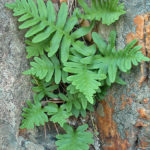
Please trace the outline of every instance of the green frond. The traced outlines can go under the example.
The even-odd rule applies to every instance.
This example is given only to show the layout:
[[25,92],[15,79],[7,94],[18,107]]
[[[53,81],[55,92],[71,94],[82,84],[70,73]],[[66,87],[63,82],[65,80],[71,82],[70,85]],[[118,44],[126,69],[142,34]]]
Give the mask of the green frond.
[[[48,57],[51,57],[55,55],[59,48],[60,48],[61,60],[64,64],[68,59],[69,53],[69,48],[78,41],[79,38],[87,34],[91,31],[94,26],[93,22],[90,27],[82,27],[77,30],[73,32],[71,31],[78,22],[78,17],[77,19],[75,12],[73,16],[68,19],[68,7],[66,3],[62,3],[59,11],[57,16],[52,2],[48,1],[46,6],[43,0],[37,0],[36,3],[32,0],[16,0],[16,2],[11,4],[7,4],[6,6],[14,11],[14,16],[19,16],[18,21],[22,23],[19,27],[19,29],[27,29],[27,31],[25,35],[26,38],[28,38],[32,39],[32,43],[36,43],[34,44],[41,43],[46,44],[46,52],[48,52]],[[39,49],[34,49],[37,48],[33,46],[29,46],[27,50],[28,54],[27,58],[29,58],[33,56],[38,56],[42,54],[43,54],[43,49],[42,47],[40,52]],[[43,43],[45,40],[46,42],[48,38],[49,40],[48,46],[47,47],[47,43]]]
[[82,19],[95,20],[100,21],[102,18],[102,24],[104,24],[109,25],[113,23],[117,20],[118,20],[120,16],[126,13],[124,10],[124,5],[123,3],[119,4],[118,5],[119,1],[120,0],[92,0],[91,3],[91,7],[88,6],[87,2],[84,1],[86,0],[78,0],[78,1],[80,5],[84,10],[85,13],[84,14],[80,14],[79,12],[79,17],[84,18]]
[[[118,70],[125,72],[126,72],[131,69],[132,65],[138,65],[139,62],[144,61],[149,61],[150,59],[144,56],[140,50],[143,47],[139,46],[135,46],[135,45],[137,42],[137,40],[134,40],[126,46],[124,50],[119,50],[118,52],[115,48],[115,41],[116,35],[115,31],[112,31],[110,34],[108,46],[103,40],[97,33],[93,33],[92,36],[94,41],[99,49],[99,52],[103,55],[97,55],[97,57],[92,57],[94,58],[90,67],[88,68],[93,69],[100,69],[100,72],[104,72],[109,75],[108,76],[111,83],[115,82]],[[104,43],[102,44],[100,46],[100,43]],[[99,44],[98,42],[99,40]]]
[[23,73],[23,74],[28,75],[32,75],[37,77],[41,80],[43,79],[47,82],[51,81],[54,71],[54,66],[49,58],[44,55],[42,55],[41,58],[37,57],[34,57],[34,62],[30,62],[30,64],[32,67],[28,70],[24,72]]
[[47,82],[41,81],[37,79],[33,79],[35,80],[32,80],[32,82],[35,86],[32,88],[33,92],[36,92],[37,93],[39,98],[41,99],[45,97],[46,96],[52,98],[57,98],[58,96],[54,94],[54,91],[58,89],[58,85],[52,85],[52,83],[51,82]]
[[50,121],[54,122],[55,123],[59,123],[62,128],[67,121],[67,119],[73,114],[70,112],[66,111],[66,109],[62,104],[61,107],[58,107],[58,105],[53,103],[49,103],[47,107],[46,105],[44,108],[44,111],[49,115],[51,116]]
[[80,115],[81,113],[82,117],[86,117],[86,110],[88,110],[92,111],[93,109],[92,110],[89,108],[93,108],[90,106],[94,106],[90,104],[85,96],[84,94],[83,96],[82,92],[81,94],[72,84],[68,86],[67,89],[67,94],[65,95],[61,93],[59,93],[58,97],[62,100],[66,102],[63,104],[66,109],[68,112],[72,112],[73,116],[74,115],[77,119],[79,115]]
[[36,57],[34,57],[34,62],[30,62],[31,68],[28,70],[22,73],[26,75],[31,75],[35,76],[41,80],[43,80],[43,78],[46,82],[50,82],[51,81],[53,76],[54,76],[55,83],[58,84],[59,84],[62,78],[62,75],[60,65],[58,58],[54,55],[51,59],[47,57],[47,56],[43,54],[41,57],[42,58]]
[[58,135],[55,137],[59,140],[57,141],[56,142],[57,147],[58,145],[58,150],[89,150],[89,144],[93,144],[94,142],[92,138],[93,138],[93,136],[90,132],[84,131],[87,130],[88,126],[87,124],[80,126],[75,130],[71,127],[66,124],[64,127],[64,128],[66,132],[66,134]]
[[46,114],[45,114],[43,109],[42,108],[41,104],[38,99],[37,96],[34,96],[34,104],[31,103],[31,101],[26,101],[26,102],[28,106],[29,107],[25,107],[24,106],[22,116],[25,118],[22,121],[22,123],[20,127],[21,128],[33,129],[35,125],[37,126],[44,125],[46,121],[47,122],[48,122],[48,118]]
[[25,42],[27,46],[26,45],[27,56],[26,56],[28,59],[32,57],[36,57],[44,55],[44,52],[47,52],[49,49],[49,40],[46,40],[42,42],[38,43],[32,43],[31,41],[27,40]]
[[81,64],[81,63],[72,62],[69,62],[65,63],[64,71],[74,74],[67,77],[67,79],[70,83],[71,81],[71,84],[75,86],[75,88],[85,95],[85,96],[89,102],[93,104],[94,100],[93,101],[93,96],[96,92],[96,91],[99,87],[100,86],[101,86],[100,80],[106,79],[104,78],[106,77],[105,74],[102,78],[95,72],[91,71],[87,69],[86,65]]

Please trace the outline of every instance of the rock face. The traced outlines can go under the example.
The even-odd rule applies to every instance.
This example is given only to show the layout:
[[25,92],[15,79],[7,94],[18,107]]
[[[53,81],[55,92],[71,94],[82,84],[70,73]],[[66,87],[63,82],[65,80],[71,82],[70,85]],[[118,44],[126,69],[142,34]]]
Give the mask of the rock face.
[[[18,26],[16,18],[12,17],[12,12],[4,7],[5,3],[11,3],[16,0],[1,0],[0,3],[0,150],[43,150],[47,148],[47,150],[52,150],[56,149],[54,143],[55,145],[55,132],[48,134],[50,132],[47,132],[47,136],[45,140],[43,130],[36,132],[30,132],[25,134],[29,135],[27,139],[19,137],[19,128],[21,117],[21,112],[22,108],[25,104],[25,100],[30,99],[32,95],[31,90],[32,85],[31,85],[29,77],[22,75],[22,72],[28,68],[28,62],[26,58],[25,47],[24,42],[23,44],[24,38],[24,33],[19,31],[17,28]],[[38,145],[39,141],[43,141],[42,145]],[[55,129],[52,130],[55,131]]]
[[[107,97],[103,101],[98,104],[96,115],[97,119],[97,123],[100,133],[101,142],[103,142],[102,149],[107,150],[149,150],[150,148],[150,92],[149,94],[150,89],[149,82],[150,84],[149,77],[149,66],[147,63],[143,63],[137,67],[132,69],[131,74],[123,75],[122,77],[128,84],[125,86],[114,85],[108,92]],[[121,17],[120,21],[109,27],[101,25],[99,27],[99,33],[106,37],[107,37],[110,30],[115,29],[117,30],[118,36],[117,44],[118,48],[123,48],[126,42],[130,42],[132,39],[137,38],[139,42],[139,44],[143,46],[142,51],[144,55],[150,56],[150,14],[147,12],[150,12],[150,1],[148,0],[143,1],[139,0],[131,1],[124,0],[125,5],[127,12],[127,14]]]
[[15,150],[17,146],[17,135],[18,129],[20,122],[20,116],[21,108],[23,105],[25,100],[30,98],[31,94],[31,86],[29,80],[29,78],[22,75],[22,73],[27,67],[28,62],[27,61],[25,57],[26,57],[23,41],[23,37],[19,31],[17,29],[17,25],[15,20],[14,20],[10,11],[4,7],[4,4],[8,2],[12,2],[14,0],[4,0],[0,1],[0,149],[4,150],[7,149],[11,150]]
[[[32,98],[30,78],[22,75],[22,72],[28,68],[28,62],[25,57],[26,57],[25,49],[23,41],[24,34],[17,29],[17,22],[8,9],[4,7],[4,3],[10,3],[16,0],[0,0],[0,150],[55,150],[55,134],[56,136],[55,128],[51,128],[47,133],[46,139],[44,136],[43,127],[38,128],[32,131],[19,131],[19,127],[21,118],[21,109],[24,105],[26,99]],[[98,105],[96,113],[97,125],[99,129],[102,146],[103,150],[149,150],[150,148],[150,92],[148,70],[148,64],[142,62],[142,65],[132,70],[130,75],[123,75],[122,77],[127,82],[127,86],[114,85],[109,91],[107,97]],[[144,45],[142,50],[144,54],[150,56],[150,19],[148,12],[150,12],[150,0],[137,0],[131,1],[123,0],[128,14],[121,17],[119,21],[109,27],[103,25],[99,25],[99,33],[103,35],[106,39],[111,29],[116,29],[118,34],[117,43],[118,48],[123,48],[126,42],[130,41],[135,37],[139,40],[139,44]]]

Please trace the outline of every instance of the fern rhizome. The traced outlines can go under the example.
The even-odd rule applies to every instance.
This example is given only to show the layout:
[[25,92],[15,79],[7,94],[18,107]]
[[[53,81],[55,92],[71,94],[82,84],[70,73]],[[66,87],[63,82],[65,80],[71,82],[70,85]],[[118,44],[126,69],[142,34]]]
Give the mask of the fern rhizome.
[[[13,15],[19,17],[18,20],[21,24],[18,29],[26,29],[25,40],[26,45],[27,59],[31,58],[30,69],[24,72],[23,74],[32,76],[32,82],[34,86],[32,89],[34,93],[33,102],[27,100],[27,107],[23,108],[23,120],[20,128],[32,129],[36,126],[44,125],[46,122],[51,121],[60,125],[66,132],[66,134],[57,136],[58,141],[56,143],[58,150],[89,150],[89,144],[93,144],[92,133],[85,131],[88,127],[86,124],[74,129],[68,123],[67,119],[71,116],[75,116],[76,118],[80,115],[85,118],[86,114],[86,111],[93,111],[96,100],[101,100],[112,83],[126,84],[119,76],[121,72],[128,72],[133,65],[138,65],[139,62],[144,61],[149,61],[149,58],[145,57],[140,50],[141,46],[136,45],[137,40],[134,40],[130,43],[122,50],[116,50],[115,46],[116,36],[116,31],[111,31],[107,42],[97,33],[92,31],[95,24],[96,21],[102,21],[103,24],[109,25],[119,19],[120,15],[126,14],[125,13],[123,4],[119,4],[119,0],[91,0],[91,4],[90,8],[84,0],[77,0],[84,11],[83,15],[76,7],[71,17],[68,17],[68,6],[64,1],[62,4],[57,14],[53,4],[50,0],[45,4],[44,0],[15,0],[17,1],[11,4],[6,4],[7,7],[13,10]],[[89,27],[80,27],[79,20],[82,19],[87,19],[90,23]],[[93,41],[91,44],[86,42],[83,37],[89,33],[92,32],[92,36]],[[48,99],[49,101],[43,105],[43,103]]]

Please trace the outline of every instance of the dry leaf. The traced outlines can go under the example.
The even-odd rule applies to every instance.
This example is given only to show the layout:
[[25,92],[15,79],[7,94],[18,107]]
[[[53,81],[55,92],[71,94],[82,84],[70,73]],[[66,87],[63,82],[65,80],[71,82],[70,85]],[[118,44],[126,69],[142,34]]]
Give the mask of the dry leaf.
[[[89,27],[90,25],[89,21],[87,20],[82,20],[80,24],[82,28],[83,27]],[[92,40],[92,33],[90,31],[88,34],[84,36],[87,41],[91,42]]]

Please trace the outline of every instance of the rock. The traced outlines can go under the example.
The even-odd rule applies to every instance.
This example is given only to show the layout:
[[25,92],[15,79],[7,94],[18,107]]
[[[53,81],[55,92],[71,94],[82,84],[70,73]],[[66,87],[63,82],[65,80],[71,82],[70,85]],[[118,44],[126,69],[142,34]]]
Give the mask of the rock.
[[[45,138],[43,126],[30,131],[22,130],[24,131],[19,130],[21,118],[21,109],[25,104],[25,100],[33,98],[32,97],[30,78],[27,76],[22,75],[22,72],[28,68],[28,62],[26,59],[26,55],[24,42],[24,32],[18,30],[18,24],[16,18],[12,17],[12,12],[4,7],[5,3],[10,3],[16,0],[1,0],[0,3],[0,150],[56,150],[55,142],[56,140],[56,134],[55,128],[50,125],[51,129],[48,130]],[[101,102],[98,107],[96,116],[97,120],[97,126],[99,127],[100,137],[102,141],[100,143],[96,137],[94,147],[98,150],[101,143],[103,143],[102,148],[105,150],[132,150],[136,149],[140,150],[145,149],[150,149],[150,133],[149,135],[150,127],[150,97],[149,90],[150,92],[149,82],[143,82],[139,87],[139,81],[142,83],[141,76],[143,72],[141,73],[140,67],[133,69],[131,74],[121,76],[127,81],[127,86],[114,85],[109,91],[107,96],[104,101]],[[147,12],[150,12],[150,4],[149,0],[136,0],[132,1],[122,0],[125,4],[127,14],[121,17],[120,20],[109,27],[103,25],[99,25],[99,33],[103,35],[103,37],[107,38],[110,30],[115,29],[117,30],[117,46],[120,50],[125,46],[126,40],[129,41],[134,37],[138,38],[139,42],[145,46],[144,52],[149,54],[150,50],[148,43],[149,43],[149,27],[146,26],[150,24],[149,17],[146,21],[146,15],[148,16]],[[138,29],[138,20],[135,19],[136,15],[144,18],[144,23]],[[141,38],[142,30],[145,38]],[[135,21],[136,25],[133,25]]]
[[[115,85],[109,90],[107,95],[105,99],[101,102],[99,104],[97,108],[97,123],[99,130],[100,134],[100,138],[103,144],[101,149],[108,150],[136,150],[136,149],[140,150],[144,149],[149,150],[150,148],[150,133],[149,135],[150,127],[150,116],[149,118],[150,113],[149,108],[150,110],[150,98],[149,76],[148,72],[149,68],[147,63],[143,63],[135,68],[135,67],[131,70],[131,74],[123,74],[122,77],[128,84],[125,86]],[[117,45],[118,49],[122,49],[126,43],[130,41],[134,38],[138,38],[139,44],[143,46],[142,50],[143,54],[149,55],[150,49],[149,45],[150,39],[149,27],[150,21],[150,16],[148,12],[150,12],[150,3],[148,0],[144,1],[139,0],[129,1],[124,0],[125,5],[127,14],[121,17],[116,23],[109,27],[101,25],[99,27],[99,33],[103,35],[103,37],[108,37],[109,31],[113,29],[117,29]]]
[[0,149],[5,150],[16,150],[18,144],[17,143],[17,139],[18,129],[20,124],[21,114],[21,109],[24,104],[25,99],[30,99],[31,95],[31,86],[29,77],[22,75],[22,72],[27,69],[28,63],[26,59],[26,55],[24,46],[22,33],[17,29],[17,24],[16,20],[12,17],[12,13],[4,6],[7,2],[9,3],[14,1],[12,0],[4,0],[0,1]]
[[28,137],[24,138],[23,145],[20,143],[20,139],[19,135],[20,133],[19,128],[21,120],[21,114],[22,108],[25,104],[25,100],[32,99],[32,94],[31,90],[32,86],[30,81],[30,77],[22,75],[22,72],[29,68],[28,64],[30,64],[26,58],[25,46],[24,41],[24,32],[19,30],[18,31],[18,26],[17,19],[13,15],[11,11],[5,7],[5,3],[11,3],[16,0],[1,0],[0,3],[0,150],[45,150],[43,149],[50,150],[56,150],[55,142],[56,130],[54,130],[55,134],[50,133],[52,132],[47,132],[47,140],[45,140],[44,135],[44,130],[36,132],[33,130]]

